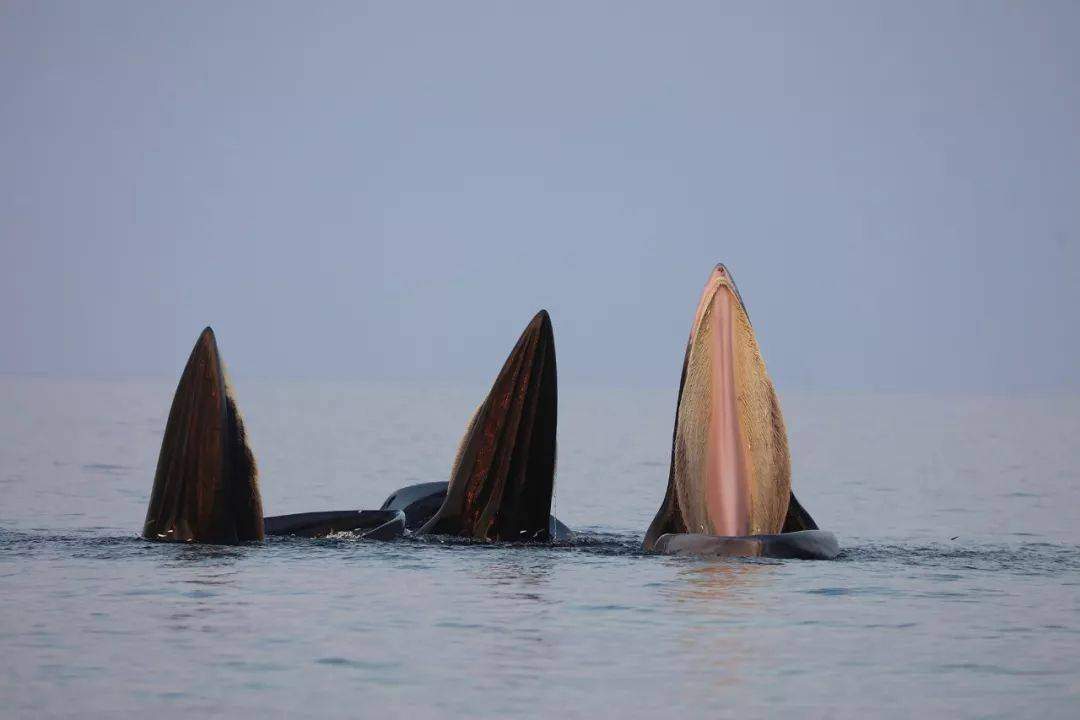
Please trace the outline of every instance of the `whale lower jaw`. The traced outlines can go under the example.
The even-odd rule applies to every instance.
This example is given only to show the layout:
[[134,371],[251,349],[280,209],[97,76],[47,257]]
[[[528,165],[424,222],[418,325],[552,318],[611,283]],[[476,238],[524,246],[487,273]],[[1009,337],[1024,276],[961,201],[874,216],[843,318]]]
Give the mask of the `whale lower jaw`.
[[174,396],[162,441],[155,477],[142,534],[144,538],[155,541],[227,544],[262,540],[264,536],[263,513],[254,458],[247,444],[243,423],[229,387],[213,331],[208,326],[199,336],[186,364]]
[[550,541],[550,509],[554,483],[556,444],[557,398],[556,364],[553,330],[547,311],[541,310],[532,319],[506,360],[491,389],[468,425],[451,472],[445,499],[433,516],[417,530],[418,534],[452,535],[486,541]]
[[659,537],[651,550],[658,554],[706,557],[762,557],[788,559],[833,560],[839,555],[840,549],[835,536],[830,532],[819,530],[800,531],[766,535],[722,536],[688,533],[668,533]]

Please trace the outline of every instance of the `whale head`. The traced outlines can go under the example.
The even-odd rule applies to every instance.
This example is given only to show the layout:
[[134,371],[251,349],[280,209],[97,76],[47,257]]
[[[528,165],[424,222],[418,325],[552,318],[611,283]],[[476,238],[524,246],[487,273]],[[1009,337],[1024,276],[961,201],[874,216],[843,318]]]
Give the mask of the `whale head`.
[[790,496],[790,458],[785,427],[776,393],[767,372],[743,298],[729,269],[721,263],[715,266],[704,287],[696,309],[686,349],[677,405],[667,496],[644,541],[648,548],[664,532],[684,532],[731,536],[779,533],[784,524]]
[[467,426],[452,467],[446,497],[441,507],[418,532],[454,535],[489,541],[502,540],[532,541],[550,539],[549,520],[555,469],[557,402],[556,368],[553,328],[548,313],[541,309],[524,330],[504,364],[487,396],[477,409]]
[[256,464],[247,442],[244,426],[225,372],[214,333],[207,326],[196,341],[175,392],[162,441],[155,477],[143,530],[143,538],[160,541],[226,544],[263,539],[264,527]]

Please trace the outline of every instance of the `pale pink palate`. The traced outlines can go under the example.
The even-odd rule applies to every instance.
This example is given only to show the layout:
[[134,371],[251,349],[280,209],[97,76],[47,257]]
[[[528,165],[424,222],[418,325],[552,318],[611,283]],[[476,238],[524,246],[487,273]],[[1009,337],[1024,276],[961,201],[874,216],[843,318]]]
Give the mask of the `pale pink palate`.
[[707,355],[711,362],[711,386],[705,474],[706,509],[714,533],[720,535],[745,535],[749,533],[749,503],[750,473],[746,450],[739,425],[734,344],[735,296],[725,282],[727,273],[719,266],[710,277],[696,312],[694,328],[698,329],[707,308],[712,304],[709,322],[709,339],[711,346]]

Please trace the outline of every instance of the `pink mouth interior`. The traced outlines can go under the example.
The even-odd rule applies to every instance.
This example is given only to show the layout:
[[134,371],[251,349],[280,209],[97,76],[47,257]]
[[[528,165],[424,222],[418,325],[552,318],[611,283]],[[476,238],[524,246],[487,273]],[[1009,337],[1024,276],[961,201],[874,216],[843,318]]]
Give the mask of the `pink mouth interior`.
[[[710,427],[707,441],[705,491],[706,511],[715,534],[732,536],[750,534],[749,501],[750,473],[747,455],[739,425],[735,371],[734,327],[735,309],[733,293],[724,286],[719,286],[713,294],[710,321],[711,379]],[[699,320],[705,309],[704,301],[699,309]]]

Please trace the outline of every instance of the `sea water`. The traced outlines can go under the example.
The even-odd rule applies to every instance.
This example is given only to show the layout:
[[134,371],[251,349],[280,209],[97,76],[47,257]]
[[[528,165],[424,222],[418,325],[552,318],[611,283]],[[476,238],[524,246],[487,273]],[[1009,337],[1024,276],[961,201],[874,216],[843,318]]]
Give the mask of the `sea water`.
[[[0,376],[0,715],[7,717],[457,717],[1034,717],[1080,718],[1080,398],[783,393],[793,457],[795,493],[821,526],[836,533],[844,553],[832,562],[672,558],[642,554],[639,542],[666,489],[675,390],[561,386],[555,513],[578,532],[573,542],[555,546],[486,545],[425,538],[373,543],[342,535],[320,540],[278,539],[237,548],[153,544],[139,538],[175,380],[77,380]],[[269,514],[376,506],[397,487],[446,478],[458,439],[484,386],[242,381],[235,386],[260,470],[264,509]]]

